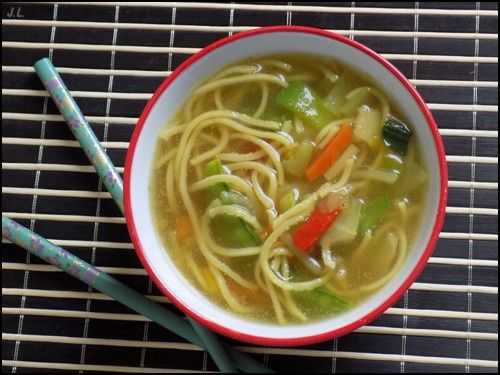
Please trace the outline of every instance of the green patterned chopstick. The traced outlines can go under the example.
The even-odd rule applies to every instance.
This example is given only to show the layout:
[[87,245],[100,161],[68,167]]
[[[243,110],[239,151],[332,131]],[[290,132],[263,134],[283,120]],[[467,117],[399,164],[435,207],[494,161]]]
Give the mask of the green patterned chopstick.
[[[207,335],[204,340],[198,335],[188,321],[154,302],[93,266],[7,217],[2,214],[2,236],[40,258],[62,270],[137,312],[188,341],[206,349],[205,342],[216,343],[221,347],[215,349],[224,352],[225,349],[237,368],[243,372],[256,373],[267,373],[271,371],[249,356],[217,341],[216,335],[200,326],[203,334]],[[222,372],[236,372],[229,358],[217,357],[217,363]]]

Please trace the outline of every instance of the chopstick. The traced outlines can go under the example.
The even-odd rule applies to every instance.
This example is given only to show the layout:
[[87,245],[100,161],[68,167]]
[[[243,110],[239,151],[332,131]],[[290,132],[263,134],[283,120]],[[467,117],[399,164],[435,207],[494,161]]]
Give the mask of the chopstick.
[[[221,343],[216,335],[193,320],[189,319],[189,323],[151,301],[108,275],[63,249],[53,244],[35,233],[2,215],[2,232],[4,237],[95,288],[154,321],[189,341],[206,349],[210,354],[220,370],[224,372],[236,372],[237,368],[246,372],[273,372],[246,354],[239,352],[228,345]],[[71,96],[62,79],[48,58],[42,58],[34,64],[35,70],[77,139],[122,213],[123,213],[123,181],[89,125],[75,101]]]
[[56,245],[2,214],[2,236],[11,242],[25,249],[34,255],[62,270],[144,316],[188,341],[205,349],[209,352],[219,368],[223,372],[236,372],[235,367],[243,372],[254,373],[268,373],[272,372],[257,361],[245,354],[238,351],[227,345],[220,342],[215,334],[192,321],[188,321],[145,297],[141,294],[64,249]]

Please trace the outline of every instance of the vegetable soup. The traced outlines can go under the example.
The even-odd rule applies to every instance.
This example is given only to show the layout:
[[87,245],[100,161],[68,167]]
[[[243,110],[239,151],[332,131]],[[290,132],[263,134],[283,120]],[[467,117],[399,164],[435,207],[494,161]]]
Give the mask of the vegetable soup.
[[212,301],[236,313],[254,319],[287,324],[312,321],[344,312],[372,295],[392,278],[404,262],[418,229],[426,192],[427,176],[412,129],[391,105],[386,96],[367,79],[330,59],[318,56],[278,55],[243,61],[224,68],[197,87],[175,116],[163,128],[157,141],[154,169],[150,185],[156,229],[171,257],[186,278]]

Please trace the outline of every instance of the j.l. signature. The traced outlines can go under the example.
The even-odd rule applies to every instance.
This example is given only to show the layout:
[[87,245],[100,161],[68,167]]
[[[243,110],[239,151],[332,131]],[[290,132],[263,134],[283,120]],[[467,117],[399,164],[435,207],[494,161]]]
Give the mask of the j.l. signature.
[[8,18],[24,18],[24,16],[22,13],[22,8],[20,7],[15,7],[13,6],[7,11],[6,16]]

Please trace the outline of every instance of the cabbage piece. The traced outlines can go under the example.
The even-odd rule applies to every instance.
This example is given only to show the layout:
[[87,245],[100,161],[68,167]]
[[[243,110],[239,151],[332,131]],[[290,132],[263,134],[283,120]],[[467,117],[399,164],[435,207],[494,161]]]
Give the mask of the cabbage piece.
[[364,105],[359,108],[357,116],[354,122],[354,136],[355,140],[362,141],[369,145],[372,149],[377,147],[381,141],[381,112],[378,110],[365,105]]
[[353,241],[357,236],[361,213],[362,203],[359,199],[352,199],[348,207],[342,211],[342,212],[334,223],[322,237],[320,243],[323,248],[329,248],[332,246],[343,243],[347,243]]

